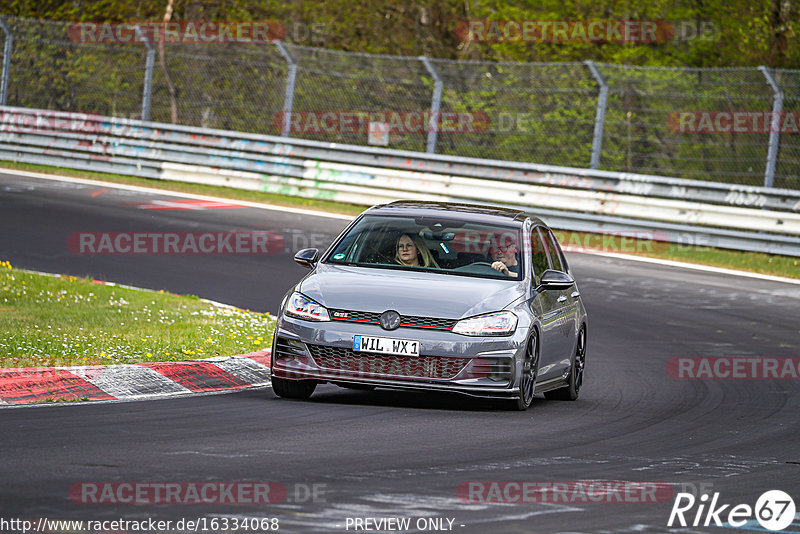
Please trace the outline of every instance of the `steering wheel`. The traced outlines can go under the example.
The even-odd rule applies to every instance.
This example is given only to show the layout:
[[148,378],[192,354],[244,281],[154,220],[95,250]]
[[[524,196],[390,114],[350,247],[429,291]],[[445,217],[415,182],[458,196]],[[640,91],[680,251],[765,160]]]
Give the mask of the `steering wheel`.
[[[386,256],[371,243],[369,243],[368,246],[369,250],[373,251],[374,252],[378,255],[385,260],[386,263],[394,263],[394,261]],[[374,262],[372,263],[376,263],[378,262]]]

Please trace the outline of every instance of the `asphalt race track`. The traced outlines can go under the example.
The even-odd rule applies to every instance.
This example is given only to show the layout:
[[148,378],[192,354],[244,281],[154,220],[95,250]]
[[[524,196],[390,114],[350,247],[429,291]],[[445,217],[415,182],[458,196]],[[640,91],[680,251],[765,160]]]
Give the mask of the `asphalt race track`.
[[[668,359],[681,356],[800,357],[800,286],[581,254],[570,254],[569,258],[589,314],[587,374],[579,402],[535,401],[532,411],[510,412],[490,402],[436,394],[350,391],[326,384],[307,403],[278,400],[270,390],[141,402],[24,407],[0,410],[2,474],[0,518],[96,519],[279,518],[281,532],[355,532],[353,518],[411,518],[411,531],[500,532],[727,532],[734,527],[666,527],[677,491],[719,495],[719,503],[754,505],[763,492],[777,488],[792,495],[800,508],[800,379],[676,380],[667,373]],[[252,208],[193,209],[147,209],[174,206],[177,197],[0,174],[0,257],[16,267],[89,276],[139,286],[193,294],[255,310],[276,312],[282,294],[306,271],[291,261],[295,248],[327,245],[347,220]],[[284,236],[284,246],[274,254],[147,255],[143,254],[80,254],[68,249],[68,239],[75,232],[217,232],[265,230]],[[286,498],[275,504],[93,504],[70,499],[70,488],[85,482],[277,482],[287,490]],[[468,502],[461,491],[469,481],[569,482],[585,480],[659,482],[673,484],[667,496],[635,503],[635,496],[566,502]],[[442,518],[441,526],[416,530],[417,518]],[[786,532],[800,532],[797,516]],[[753,523],[744,531],[767,531]],[[685,516],[693,521],[697,507]]]

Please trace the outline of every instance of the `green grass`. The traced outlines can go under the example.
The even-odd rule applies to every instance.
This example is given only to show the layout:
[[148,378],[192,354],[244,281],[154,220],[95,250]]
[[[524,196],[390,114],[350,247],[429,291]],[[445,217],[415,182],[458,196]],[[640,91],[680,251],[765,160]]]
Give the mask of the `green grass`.
[[45,397],[47,398],[30,401],[29,400],[28,404],[60,403],[83,402],[89,401],[91,399],[88,397]]
[[0,261],[0,367],[62,366],[186,360],[217,356],[228,356],[261,350],[270,346],[275,322],[270,315],[235,309],[217,307],[192,296],[181,296],[163,292],[152,292],[99,284],[84,278],[47,276],[15,269],[7,262]]
[[[154,188],[257,202],[276,205],[305,208],[357,216],[365,207],[322,200],[301,198],[268,193],[245,191],[231,188],[147,179],[120,175],[22,163],[0,162],[2,167],[101,180],[112,182],[144,186]],[[658,258],[793,278],[800,278],[800,258],[770,254],[674,244],[656,244],[652,242],[646,242],[634,246],[634,254]],[[565,244],[563,234],[586,236],[584,232],[558,232],[560,240]]]

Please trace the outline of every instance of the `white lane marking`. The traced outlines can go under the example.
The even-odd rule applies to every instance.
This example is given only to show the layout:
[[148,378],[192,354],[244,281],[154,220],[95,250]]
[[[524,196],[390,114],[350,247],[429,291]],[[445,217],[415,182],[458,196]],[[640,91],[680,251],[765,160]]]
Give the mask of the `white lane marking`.
[[791,284],[800,285],[800,279],[795,279],[763,274],[724,268],[703,265],[662,259],[631,255],[596,251],[580,250],[571,250],[570,252],[595,255],[619,259],[649,263],[665,266],[730,275]]
[[[596,251],[584,251],[576,252],[636,261],[692,270],[696,270],[751,278],[800,285],[800,280],[749,272],[654,258]],[[0,173],[38,178],[56,181],[61,181],[98,186],[104,186],[127,190],[181,197],[223,202],[232,200],[218,197],[177,192],[165,190],[107,182],[36,173],[27,171],[20,171],[0,167]],[[261,209],[344,220],[353,220],[353,216],[296,208],[278,206],[239,200],[234,201],[245,206]]]
[[185,198],[229,203],[233,202],[252,208],[283,212],[342,220],[352,221],[356,216],[331,213],[321,211],[272,205],[235,199],[228,199],[212,196],[178,192],[148,187],[85,179],[16,170],[0,167],[0,173],[7,174],[13,177],[15,175],[42,179],[103,187],[110,187],[118,189]]

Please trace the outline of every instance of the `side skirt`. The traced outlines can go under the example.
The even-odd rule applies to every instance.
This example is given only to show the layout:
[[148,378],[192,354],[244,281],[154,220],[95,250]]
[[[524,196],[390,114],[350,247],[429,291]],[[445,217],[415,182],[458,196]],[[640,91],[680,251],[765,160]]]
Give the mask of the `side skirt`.
[[561,388],[569,385],[568,378],[564,378],[560,376],[559,377],[555,377],[543,382],[537,382],[535,388],[535,393],[542,393],[553,390]]

